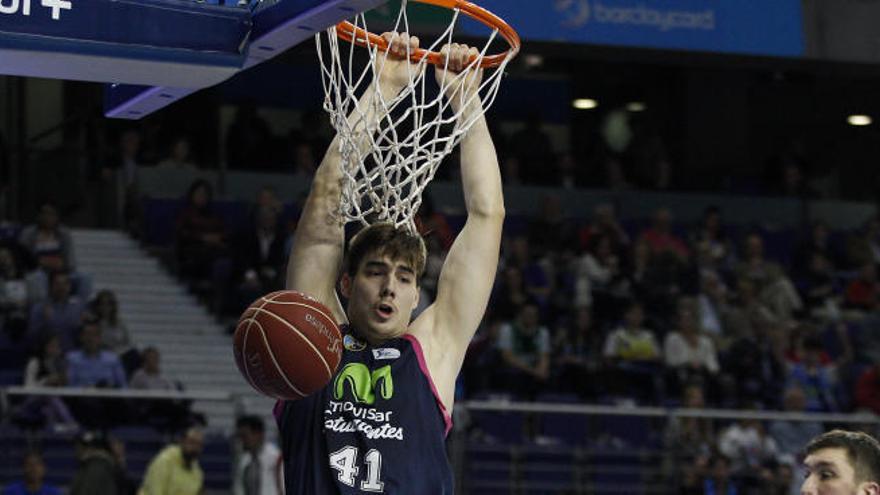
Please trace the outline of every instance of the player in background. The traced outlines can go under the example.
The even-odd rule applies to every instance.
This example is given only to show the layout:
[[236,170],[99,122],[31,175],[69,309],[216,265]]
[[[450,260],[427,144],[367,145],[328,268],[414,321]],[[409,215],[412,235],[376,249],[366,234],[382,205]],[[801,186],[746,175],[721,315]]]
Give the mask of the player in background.
[[[280,403],[275,408],[281,432],[287,495],[325,493],[449,494],[454,488],[443,441],[451,425],[455,383],[467,346],[483,317],[496,273],[504,214],[501,180],[495,150],[477,97],[463,110],[459,106],[478,89],[483,71],[474,71],[477,76],[449,84],[477,53],[476,49],[453,43],[440,50],[448,61],[448,72],[441,67],[427,68],[409,62],[406,51],[419,47],[417,37],[386,33],[382,36],[391,43],[389,57],[373,82],[388,101],[405,88],[408,70],[434,70],[438,85],[447,84],[446,98],[463,119],[481,115],[461,141],[461,177],[468,219],[449,252],[441,273],[436,300],[411,323],[411,315],[419,300],[419,279],[425,264],[425,249],[422,237],[384,223],[365,228],[351,240],[343,271],[344,231],[338,216],[341,173],[337,137],[318,168],[296,232],[288,266],[287,288],[311,295],[330,308],[344,335],[345,350],[336,376],[324,390],[298,401]],[[381,127],[381,116],[367,116],[371,128]],[[337,281],[347,304],[344,309],[336,294]]]

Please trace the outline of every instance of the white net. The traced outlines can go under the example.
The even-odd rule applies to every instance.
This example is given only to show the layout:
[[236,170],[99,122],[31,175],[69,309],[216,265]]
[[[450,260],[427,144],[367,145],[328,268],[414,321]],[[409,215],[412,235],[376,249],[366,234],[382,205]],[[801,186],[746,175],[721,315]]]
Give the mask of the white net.
[[[407,86],[391,99],[386,99],[373,82],[389,55],[366,37],[362,38],[365,48],[341,41],[333,27],[316,37],[325,93],[324,109],[330,114],[332,124],[337,132],[343,178],[340,212],[345,222],[357,221],[365,225],[380,222],[389,222],[415,231],[414,217],[420,205],[423,190],[433,178],[438,167],[482,114],[475,112],[462,113],[478,98],[484,111],[494,103],[506,65],[516,55],[516,49],[509,50],[497,68],[486,70],[477,91],[453,93],[445,96],[448,87],[458,87],[458,82],[476,81],[489,48],[500,32],[494,28],[477,57],[454,78],[448,76],[439,88],[431,71],[426,56],[412,65]],[[422,48],[436,52],[453,41],[453,35],[462,12],[455,8],[449,27],[431,44]],[[403,0],[393,31],[409,33],[408,2]],[[359,14],[350,23],[367,32],[365,15]],[[458,112],[452,109],[450,98],[459,98]]]

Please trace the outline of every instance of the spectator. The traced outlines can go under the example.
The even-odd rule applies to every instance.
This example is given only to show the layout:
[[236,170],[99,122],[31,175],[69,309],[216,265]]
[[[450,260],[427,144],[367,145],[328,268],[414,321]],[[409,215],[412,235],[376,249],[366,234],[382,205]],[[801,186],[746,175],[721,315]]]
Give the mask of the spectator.
[[237,314],[260,295],[283,288],[284,267],[286,263],[285,247],[287,239],[286,231],[278,220],[278,211],[270,207],[260,207],[256,212],[253,224],[240,234],[237,243],[238,247],[234,251],[236,256],[235,265],[235,277],[238,297]]
[[611,250],[619,256],[629,248],[630,243],[630,239],[624,228],[620,224],[616,216],[615,211],[613,206],[609,204],[601,204],[595,207],[591,222],[580,230],[579,235],[581,248],[586,249],[591,245],[593,236],[606,236],[611,242]]
[[204,440],[204,433],[198,428],[189,428],[183,435],[179,443],[167,446],[155,456],[148,466],[139,493],[143,495],[196,495],[201,494],[204,476],[198,460],[203,448]]
[[[24,387],[62,387],[67,385],[67,368],[66,361],[57,336],[49,336],[41,348],[39,354],[30,358],[25,368]],[[30,425],[40,425],[44,424],[59,432],[77,431],[79,426],[64,401],[61,397],[49,397],[33,396],[27,398],[19,408],[18,419]]]
[[19,266],[12,250],[5,247],[0,247],[0,328],[10,339],[14,343],[18,343],[24,336],[27,330],[28,306],[29,302],[28,297],[27,285],[25,281],[23,272]]
[[802,273],[808,270],[812,262],[814,255],[819,254],[825,259],[831,268],[832,273],[840,263],[838,254],[833,248],[829,240],[830,234],[828,225],[821,221],[816,221],[811,224],[809,237],[801,242],[797,249],[794,262],[794,268],[795,273]]
[[120,319],[118,313],[118,305],[116,297],[113,291],[105,289],[99,292],[89,306],[89,318],[94,319],[100,328],[102,341],[106,349],[110,350],[121,356],[131,348],[131,340],[126,326]]
[[48,300],[32,305],[28,325],[31,342],[39,342],[48,335],[54,334],[59,336],[63,350],[68,350],[73,348],[77,338],[77,331],[83,320],[85,306],[80,299],[71,295],[71,283],[70,276],[64,272],[54,272],[50,278],[50,296]]
[[728,358],[722,366],[723,370],[730,375],[736,385],[736,395],[741,405],[756,403],[770,407],[775,407],[782,393],[782,385],[785,380],[785,371],[780,355],[773,345],[773,340],[770,334],[775,331],[775,327],[765,324],[747,325],[746,333],[732,344],[727,353]]
[[258,416],[243,416],[237,420],[237,437],[241,444],[243,451],[235,466],[232,495],[278,495],[283,493],[283,461],[279,448],[265,439],[265,422]]
[[522,305],[516,318],[513,322],[503,325],[500,330],[498,345],[504,367],[501,374],[507,385],[507,389],[519,395],[533,399],[546,385],[549,378],[550,366],[550,332],[540,323],[538,306],[530,301]]
[[712,340],[699,329],[696,315],[691,308],[681,308],[678,313],[678,321],[677,330],[667,334],[664,344],[664,353],[666,366],[670,368],[676,389],[686,382],[695,381],[703,383],[715,389],[716,377],[720,368]]
[[97,323],[90,321],[83,325],[80,336],[81,344],[80,349],[71,351],[67,353],[68,367],[68,378],[70,387],[126,388],[126,378],[120,361],[116,354],[103,349],[103,345],[100,328]]
[[709,461],[706,475],[703,482],[703,495],[737,495],[739,492],[736,483],[732,480],[730,471],[731,465],[731,461],[727,456],[721,455],[714,455]]
[[729,334],[726,330],[723,323],[729,310],[728,295],[728,290],[717,273],[713,272],[705,272],[700,275],[700,291],[697,297],[697,308],[699,320],[699,325],[716,343],[722,349],[726,348],[729,343]]
[[173,142],[168,156],[157,164],[156,169],[160,171],[188,171],[192,172],[196,171],[198,167],[194,162],[191,155],[191,142],[185,137],[179,135]]
[[76,447],[79,465],[70,486],[70,495],[93,495],[99,493],[103,495],[127,495],[124,490],[124,474],[121,470],[116,458],[111,451],[110,443],[103,433],[97,432],[84,432],[77,438]]
[[308,179],[314,175],[318,165],[314,151],[309,143],[299,143],[294,146],[293,176]]
[[775,459],[778,453],[778,448],[774,439],[766,434],[763,424],[759,420],[749,419],[743,419],[735,422],[722,432],[719,438],[719,451],[730,459],[734,472],[738,474],[749,475],[756,474],[758,467],[767,461]]
[[[588,250],[575,261],[575,273],[574,304],[582,306],[600,306],[614,305],[615,294],[620,291],[615,286],[621,279],[620,258],[614,253],[610,238],[604,235],[596,235],[591,237],[591,244]],[[594,297],[597,299],[594,303]]]
[[869,264],[880,265],[880,217],[874,216],[867,221],[858,232],[850,236],[847,240],[847,252],[848,264],[847,268],[857,268]]
[[804,391],[806,398],[806,410],[813,412],[833,412],[838,410],[836,396],[835,372],[833,366],[822,364],[821,359],[824,347],[818,337],[812,336],[804,339],[803,348],[803,357],[800,363],[793,364],[790,368],[787,382],[792,386],[798,386]]
[[802,276],[802,290],[805,306],[811,316],[828,321],[836,321],[840,319],[840,301],[839,292],[835,278],[835,273],[832,266],[824,254],[817,252],[813,252],[810,257],[808,265]]
[[28,451],[23,458],[23,480],[8,485],[2,492],[2,495],[62,495],[61,490],[49,484],[43,482],[46,474],[46,467],[42,456],[39,452],[33,451]]
[[553,361],[558,370],[560,389],[576,393],[582,398],[595,398],[598,394],[597,388],[601,367],[602,345],[602,337],[593,324],[590,307],[580,306],[572,310],[573,315],[567,325],[558,329],[554,337],[553,350],[554,348]]
[[878,295],[880,295],[880,286],[877,281],[877,271],[875,263],[866,263],[860,267],[858,278],[854,280],[847,286],[845,294],[845,306],[849,308],[867,312],[872,312],[878,309]]
[[524,235],[517,235],[509,240],[510,254],[504,258],[507,265],[516,266],[520,270],[527,295],[537,302],[542,311],[546,308],[553,291],[553,275],[547,271],[548,264],[542,262],[534,257],[528,238]]
[[215,263],[226,251],[226,235],[223,221],[212,209],[212,189],[207,181],[197,180],[190,187],[186,196],[186,205],[176,221],[176,240],[178,263],[180,274],[198,289],[203,289],[210,286],[209,280],[212,276]]
[[[189,411],[190,405],[188,401],[162,399],[153,401],[144,400],[139,402],[139,414],[143,421],[154,426],[158,429],[165,431],[176,431],[184,427],[189,418]],[[130,388],[144,390],[178,390],[183,388],[180,384],[162,375],[160,368],[160,352],[154,347],[147,347],[142,354],[142,367],[133,374],[130,384]]]
[[623,325],[609,334],[604,343],[603,355],[610,369],[611,387],[615,394],[630,397],[634,394],[640,399],[648,403],[655,403],[659,398],[662,380],[658,375],[660,354],[654,332],[643,327],[644,311],[642,304],[634,301],[625,309]]
[[681,261],[687,260],[689,256],[689,251],[685,242],[679,237],[673,233],[671,229],[672,221],[672,213],[666,208],[660,208],[655,213],[652,226],[642,232],[640,237],[648,244],[653,254],[672,253]]
[[240,169],[266,168],[271,166],[272,156],[271,144],[274,139],[267,121],[260,116],[256,107],[252,104],[247,104],[239,107],[236,112],[234,119],[226,133],[226,160],[230,169]]
[[[694,485],[693,481],[701,478],[710,456],[716,447],[716,432],[711,419],[692,416],[674,416],[670,419],[665,435],[665,440],[666,447],[672,458],[673,465],[677,466],[676,473],[681,473],[682,480],[691,480],[690,485]],[[704,409],[705,403],[702,388],[697,384],[686,384],[681,394],[683,407],[689,409]]]
[[564,215],[560,197],[555,194],[548,194],[542,198],[540,210],[537,218],[532,219],[528,227],[529,245],[533,247],[538,257],[552,256],[552,257],[565,251],[573,250],[575,237],[574,225]]
[[744,259],[735,267],[735,275],[738,280],[747,280],[753,284],[758,298],[773,314],[777,319],[788,320],[792,318],[793,313],[803,309],[803,304],[794,286],[779,264],[770,261],[765,258],[763,238],[757,233],[753,232],[746,237]]
[[75,269],[75,259],[73,243],[68,229],[60,224],[56,208],[50,204],[44,204],[39,211],[36,224],[24,228],[19,237],[19,243],[28,251],[35,261],[38,267],[46,273],[61,271],[71,271]]
[[500,271],[501,279],[495,286],[490,307],[494,317],[505,320],[509,320],[514,318],[521,307],[529,298],[520,268],[516,266],[506,266]]
[[731,243],[724,229],[723,221],[720,208],[716,206],[710,206],[705,209],[703,215],[700,225],[693,238],[693,245],[705,244],[710,258],[714,267],[718,268],[722,268],[726,267],[733,253]]
[[[778,447],[780,455],[784,456],[784,460],[794,463],[803,447],[803,441],[807,438],[812,438],[822,433],[824,429],[821,423],[813,421],[792,421],[774,420],[769,427],[769,433],[776,443]],[[797,386],[787,388],[783,401],[785,412],[801,413],[807,410],[807,397],[803,389]]]
[[866,409],[876,414],[880,415],[880,360],[875,360],[874,364],[863,371],[857,380],[855,394],[855,401],[857,408]]

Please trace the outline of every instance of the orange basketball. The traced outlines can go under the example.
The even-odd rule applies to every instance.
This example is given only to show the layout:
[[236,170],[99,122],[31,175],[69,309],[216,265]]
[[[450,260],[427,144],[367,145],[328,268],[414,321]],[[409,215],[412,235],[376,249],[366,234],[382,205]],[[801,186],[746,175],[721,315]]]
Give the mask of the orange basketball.
[[254,301],[240,317],[234,336],[234,352],[236,363],[243,376],[255,389],[268,396],[285,400],[297,400],[316,392],[327,384],[335,372],[342,356],[342,340],[340,332],[328,308],[314,299],[296,291],[278,291],[266,295]]

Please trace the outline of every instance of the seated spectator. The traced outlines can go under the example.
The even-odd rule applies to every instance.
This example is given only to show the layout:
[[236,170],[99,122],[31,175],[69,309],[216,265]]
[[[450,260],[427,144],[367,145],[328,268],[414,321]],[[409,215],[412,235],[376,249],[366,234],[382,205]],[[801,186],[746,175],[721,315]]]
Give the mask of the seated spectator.
[[708,255],[714,267],[721,269],[727,267],[733,254],[732,244],[725,231],[720,208],[716,206],[710,206],[704,210],[703,216],[699,227],[693,235],[692,244],[696,245],[705,244]]
[[77,331],[82,323],[85,307],[84,303],[78,298],[71,295],[71,281],[69,275],[64,272],[54,272],[50,279],[50,296],[48,300],[33,305],[31,309],[28,326],[28,333],[30,337],[30,342],[39,342],[47,336],[53,334],[59,336],[62,347],[65,351],[73,348],[77,338]]
[[756,231],[746,237],[743,260],[738,263],[735,268],[735,273],[737,280],[745,280],[751,283],[759,300],[768,308],[777,319],[784,320],[790,320],[795,312],[803,309],[803,304],[798,293],[780,265],[765,258],[763,238]]
[[[25,387],[62,387],[67,385],[67,364],[57,336],[49,336],[41,348],[38,354],[30,358],[26,365],[23,383]],[[16,422],[30,426],[47,426],[59,432],[74,431],[78,430],[78,425],[63,399],[59,397],[30,396],[20,405],[16,414]]]
[[181,136],[176,138],[170,148],[170,152],[166,158],[160,161],[156,167],[157,170],[166,171],[196,171],[198,168],[191,156],[191,146],[190,141],[185,137]]
[[857,379],[855,393],[855,403],[858,408],[870,411],[876,414],[880,415],[880,360],[876,360],[873,365],[865,369]]
[[613,206],[609,204],[602,204],[595,207],[592,218],[589,224],[580,229],[579,234],[580,244],[580,248],[584,250],[588,249],[592,244],[594,237],[599,236],[607,237],[611,242],[611,248],[612,252],[619,256],[628,250],[631,242],[627,233],[618,220]]
[[2,491],[2,495],[61,495],[63,491],[43,481],[46,475],[46,466],[42,456],[38,451],[29,451],[24,454],[22,466],[22,480],[10,484]]
[[720,368],[712,340],[700,330],[696,316],[690,308],[681,308],[679,312],[677,329],[667,334],[664,344],[664,351],[665,363],[672,373],[673,383],[674,388],[679,388],[682,384],[694,381],[705,384],[713,389],[716,388],[715,381]]
[[740,490],[731,476],[731,461],[727,456],[716,454],[709,459],[705,475],[703,481],[703,495],[737,495]]
[[700,280],[700,291],[697,297],[697,309],[700,327],[708,334],[721,349],[726,348],[729,343],[730,335],[723,325],[729,309],[728,290],[719,276],[714,272],[701,273]]
[[593,325],[590,307],[579,306],[574,309],[567,325],[560,327],[556,332],[553,343],[553,361],[558,371],[558,381],[560,388],[564,391],[577,393],[581,398],[597,398],[598,391],[599,374],[601,370],[602,340],[601,334]]
[[804,302],[807,310],[811,316],[828,321],[835,321],[840,319],[840,304],[841,300],[833,268],[826,256],[819,252],[813,252],[809,259],[808,266],[803,273],[801,282]]
[[518,395],[532,399],[545,387],[549,378],[550,366],[550,333],[540,322],[538,305],[530,301],[522,305],[517,317],[513,322],[501,326],[498,345],[503,365],[502,376],[507,385],[506,389]]
[[[680,474],[682,480],[690,480],[684,485],[691,485],[695,493],[703,493],[696,489],[694,482],[702,477],[704,469],[711,455],[716,449],[716,433],[712,420],[707,418],[688,416],[673,416],[669,421],[665,435],[665,445],[674,467],[673,476]],[[697,384],[686,384],[682,392],[682,407],[689,409],[704,409],[705,403],[702,388]]]
[[769,407],[776,407],[782,392],[782,385],[785,380],[785,369],[771,337],[774,327],[763,324],[747,325],[747,333],[733,342],[729,349],[722,368],[732,379],[736,387],[736,396],[740,405],[751,405],[758,404]]
[[527,237],[523,235],[518,235],[509,240],[510,253],[505,256],[505,266],[515,266],[519,268],[527,295],[537,303],[542,311],[547,307],[553,290],[553,276],[547,270],[547,265],[534,257]]
[[[151,401],[143,400],[138,404],[139,414],[143,421],[162,431],[178,431],[187,425],[190,413],[190,401],[184,401],[176,400],[161,400]],[[129,385],[132,389],[149,390],[179,390],[183,388],[181,384],[162,375],[160,367],[160,352],[154,347],[148,347],[143,351],[142,358],[143,366],[134,373]]]
[[74,387],[126,388],[127,382],[121,363],[117,355],[110,351],[103,350],[103,345],[100,328],[96,322],[90,321],[83,325],[80,335],[81,348],[67,353],[68,368],[68,385]]
[[846,288],[844,304],[847,308],[860,310],[866,312],[872,312],[878,309],[878,301],[880,301],[880,286],[877,281],[877,271],[875,263],[866,263],[859,268],[859,273],[858,278],[852,281]]
[[[791,421],[775,420],[770,423],[769,432],[776,443],[780,454],[790,463],[794,463],[804,446],[804,440],[815,437],[822,433],[824,429],[821,423],[812,421]],[[787,388],[783,401],[785,412],[801,413],[807,410],[807,397],[803,389],[797,386]]]
[[836,395],[836,382],[834,366],[822,363],[821,357],[824,351],[821,340],[816,336],[804,338],[803,347],[803,356],[801,362],[791,365],[788,374],[787,383],[791,386],[796,386],[802,389],[806,398],[806,410],[812,412],[833,412],[838,410]]
[[874,216],[867,221],[859,230],[847,239],[847,268],[853,269],[861,267],[867,264],[871,264],[880,265],[880,217]]
[[494,317],[506,320],[514,319],[520,308],[529,298],[522,275],[522,271],[517,266],[506,266],[499,273],[499,280],[495,285],[493,289],[491,309]]
[[99,292],[89,306],[89,318],[93,319],[98,325],[101,331],[101,337],[105,348],[121,356],[131,348],[131,340],[126,326],[120,319],[118,313],[118,305],[115,294],[110,290],[105,289]]
[[821,221],[816,221],[811,224],[809,236],[800,243],[796,250],[793,266],[794,273],[801,273],[808,270],[812,262],[814,255],[819,254],[826,260],[832,272],[840,265],[838,252],[833,249],[829,239],[830,233],[828,225]]
[[662,379],[657,372],[659,368],[660,353],[654,333],[642,326],[644,319],[644,311],[641,303],[635,301],[630,303],[625,311],[623,325],[609,334],[604,343],[603,355],[610,370],[610,387],[615,395],[629,397],[633,396],[648,403],[656,403],[659,397]]
[[257,211],[253,223],[244,231],[239,234],[236,244],[234,265],[235,269],[236,292],[238,301],[235,314],[239,314],[256,298],[269,292],[282,289],[285,274],[284,269],[287,260],[285,250],[287,235],[285,230],[278,219],[278,212],[272,207],[260,207]]
[[213,272],[215,262],[227,251],[226,235],[223,220],[212,209],[212,190],[208,181],[198,180],[191,185],[186,196],[186,205],[177,219],[176,230],[176,242],[178,265],[181,276],[199,289],[206,289]]
[[653,254],[659,254],[668,252],[673,254],[681,260],[687,260],[689,256],[689,250],[685,242],[679,237],[674,234],[671,229],[672,219],[672,214],[667,208],[660,208],[655,213],[652,226],[641,233],[640,238],[647,242]]
[[[592,236],[590,246],[586,252],[576,260],[574,265],[575,273],[574,304],[582,306],[604,305],[613,304],[609,299],[613,298],[615,293],[620,292],[614,287],[621,279],[621,263],[619,257],[613,252],[610,238],[603,235]],[[594,303],[593,297],[597,299]]]
[[537,256],[541,258],[548,256],[554,257],[558,253],[574,250],[575,230],[572,222],[564,214],[560,197],[554,194],[548,194],[542,198],[540,210],[538,216],[530,221],[528,228],[529,245],[533,247]]
[[19,343],[24,336],[27,329],[28,307],[29,301],[26,281],[12,250],[5,247],[0,247],[0,328],[10,339],[11,343]]
[[204,434],[199,428],[190,428],[183,435],[179,442],[166,446],[150,462],[145,474],[139,493],[150,495],[154,494],[197,495],[202,494],[204,476],[199,460],[204,444]]
[[241,416],[236,423],[236,435],[241,444],[242,452],[234,468],[232,495],[278,495],[282,493],[284,480],[282,455],[280,449],[266,439],[264,420],[258,416]]
[[767,434],[761,421],[752,419],[741,419],[732,424],[721,433],[718,444],[720,452],[730,459],[734,474],[745,476],[755,476],[759,467],[767,461],[775,459],[778,454],[778,447],[774,439]]

